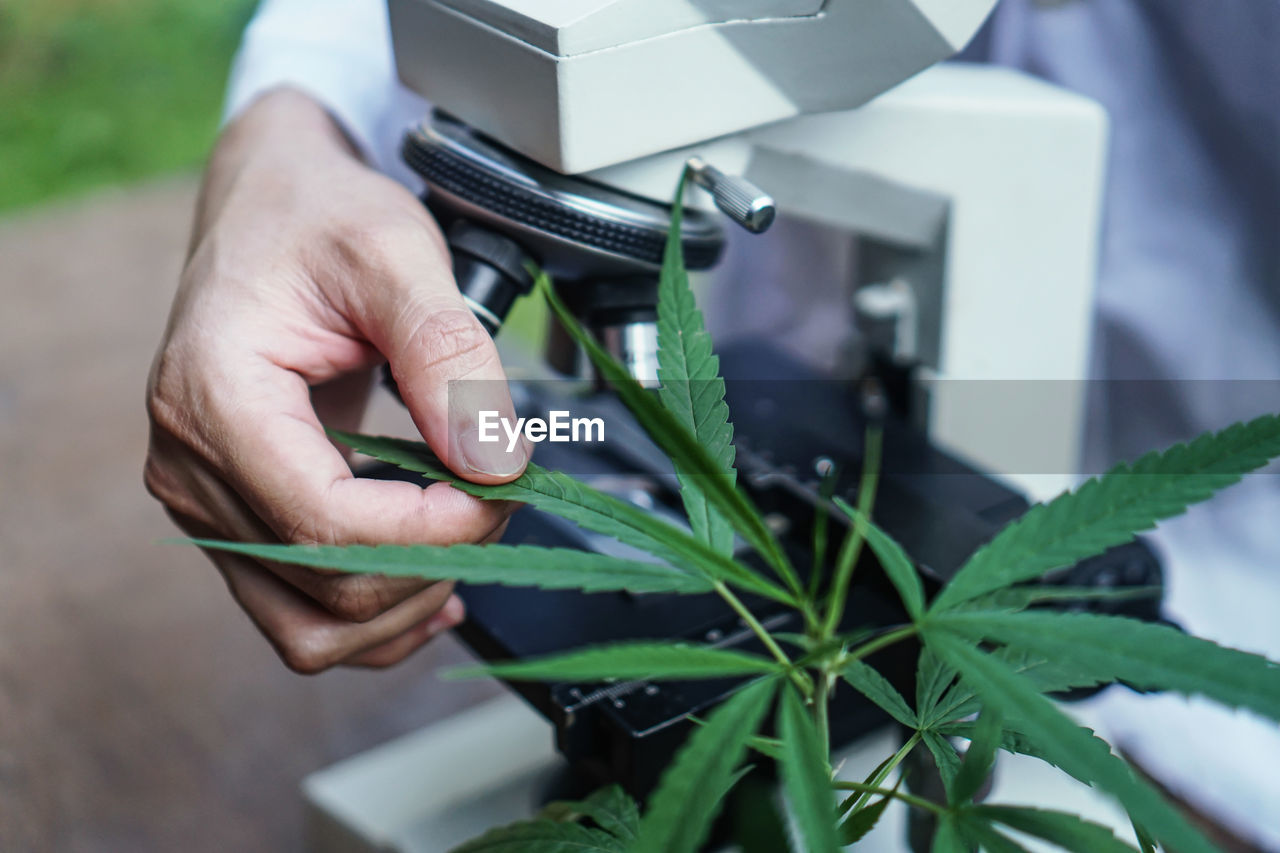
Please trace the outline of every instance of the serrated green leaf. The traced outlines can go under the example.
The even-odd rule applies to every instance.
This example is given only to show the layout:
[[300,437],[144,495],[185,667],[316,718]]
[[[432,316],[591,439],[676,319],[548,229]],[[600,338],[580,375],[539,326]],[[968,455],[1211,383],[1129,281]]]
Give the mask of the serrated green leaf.
[[[748,747],[766,757],[776,761],[781,759],[781,752],[782,748],[780,739],[759,735],[755,735],[748,739]],[[698,726],[705,726],[706,722],[695,716],[689,716],[689,721]]]
[[627,842],[634,840],[639,821],[639,810],[634,800],[617,785],[611,785],[594,792],[582,801],[557,801],[549,804],[540,811],[540,818],[561,821],[577,821],[583,817],[590,818],[602,829],[620,840]]
[[[1014,721],[1006,723],[1006,727],[1001,735],[999,747],[1007,752],[1035,757],[1056,767],[1028,737],[1014,728],[1018,724]],[[970,722],[952,722],[938,727],[934,731],[938,734],[948,738],[957,736],[971,741],[975,736],[975,725]],[[1082,727],[1082,731],[1094,737],[1093,730]],[[1088,784],[1088,780],[1081,780]]]
[[840,673],[844,680],[903,725],[913,729],[917,727],[917,718],[898,691],[876,670],[861,660],[853,660],[844,665]]
[[923,638],[945,662],[950,664],[976,689],[986,705],[998,707],[1007,718],[1016,719],[1019,726],[1055,764],[1078,779],[1086,780],[1116,797],[1129,813],[1150,829],[1155,836],[1181,853],[1210,853],[1215,849],[1181,814],[1147,783],[1138,778],[1122,760],[1113,755],[1104,743],[1089,735],[1003,662],[977,650],[955,635],[929,627],[923,633]]
[[1029,853],[1024,846],[999,832],[988,823],[969,812],[957,813],[957,824],[960,834],[970,846],[988,853]]
[[1136,853],[1135,849],[1115,836],[1110,828],[1091,822],[1072,814],[1029,807],[998,805],[978,805],[970,809],[973,815],[989,822],[996,822],[1015,830],[1043,839],[1074,853]]
[[1158,586],[1109,588],[1042,586],[1018,586],[999,590],[971,599],[948,610],[947,612],[982,610],[1020,611],[1041,603],[1059,601],[1075,602],[1080,601],[1116,601],[1157,598],[1162,590]]
[[782,745],[780,739],[761,736],[755,736],[750,739],[749,744],[751,749],[763,755],[776,761],[781,759],[782,751]]
[[963,839],[955,815],[947,812],[938,817],[937,825],[931,848],[931,853],[969,853],[969,846]]
[[450,671],[446,675],[452,678],[488,675],[510,680],[596,681],[652,679],[657,680],[682,680],[772,674],[782,671],[782,666],[774,660],[733,650],[676,643],[630,642],[581,649],[550,656],[506,663],[500,662]]
[[625,853],[626,847],[622,841],[599,829],[593,829],[574,823],[541,820],[523,822],[490,830],[481,836],[453,849],[451,853]]
[[[1002,734],[1000,747],[1008,752],[1032,757],[1052,766],[1061,769],[1054,758],[1039,747],[1037,743],[1024,733],[1018,730],[1018,722],[1006,720],[1006,729]],[[941,726],[935,731],[944,736],[957,736],[967,738],[972,738],[973,723],[957,722]],[[1094,749],[1100,752],[1104,750],[1109,751],[1110,747],[1089,728],[1081,725],[1080,732],[1092,742]],[[1092,785],[1090,778],[1072,776],[1083,784]]]
[[994,764],[996,752],[1000,745],[1003,728],[1003,718],[996,706],[986,706],[974,726],[970,743],[948,792],[949,801],[953,807],[972,801],[988,778]]
[[[843,818],[848,812],[870,796],[866,791],[854,791],[841,802],[836,811],[837,818]],[[863,781],[863,785],[870,787],[878,786],[881,781],[880,775],[894,759],[892,755],[887,757],[874,768]]]
[[828,761],[828,750],[797,691],[789,685],[784,689],[779,711],[779,727],[783,750],[781,765],[784,795],[793,818],[802,850],[806,853],[834,853],[839,847],[831,791],[831,774]]
[[439,580],[457,580],[475,584],[495,584],[556,589],[577,589],[587,592],[620,591],[695,594],[709,592],[712,587],[707,580],[668,566],[617,558],[573,549],[532,546],[480,545],[428,546],[424,545],[326,546],[240,543],[212,540],[189,540],[199,547],[241,554],[263,560],[356,573],[373,573],[394,577],[417,577]]
[[1135,835],[1142,853],[1156,853],[1157,849],[1157,845],[1147,832],[1136,822],[1131,822]]
[[977,551],[943,589],[932,604],[933,612],[940,612],[974,597],[1070,565],[1132,539],[1135,533],[1152,528],[1157,521],[1181,514],[1190,505],[1204,500],[1280,454],[1280,415],[1267,415],[1159,452],[1150,453],[1131,465],[1123,464],[1046,504],[1038,504]]
[[738,847],[738,853],[780,853],[789,849],[789,845],[786,828],[774,795],[774,784],[760,779],[748,779],[737,789],[731,806],[733,827],[731,841]]
[[717,806],[725,786],[745,754],[747,741],[758,729],[771,703],[777,687],[777,679],[770,679],[749,686],[737,693],[709,716],[705,725],[694,730],[665,771],[642,819],[636,841],[627,853],[692,853],[700,849],[719,810]]
[[955,748],[948,739],[938,731],[930,729],[921,732],[921,739],[933,757],[949,801],[951,800],[956,776],[961,768],[961,760]]
[[697,438],[681,424],[606,351],[588,333],[561,301],[544,272],[538,276],[537,285],[564,329],[584,350],[601,375],[612,387],[648,435],[688,477],[696,478],[702,493],[774,570],[794,595],[800,596],[801,590],[798,579],[774,534],[770,531],[758,509],[723,471],[721,466],[698,442]]
[[952,612],[929,617],[932,623],[970,638],[995,640],[1064,663],[1101,681],[1121,680],[1140,688],[1176,691],[1189,695],[1202,695],[1233,707],[1244,707],[1280,722],[1280,665],[1261,656],[1230,649],[1167,627],[1118,616],[1039,611],[1022,613],[982,612]]
[[[658,288],[657,320],[659,397],[666,409],[693,434],[708,454],[719,466],[731,483],[735,482],[733,434],[728,407],[724,400],[725,386],[719,374],[719,362],[712,349],[712,342],[690,286],[683,259],[681,233],[685,177],[683,173],[675,197]],[[734,540],[733,528],[720,512],[707,500],[698,477],[677,464],[682,500],[695,536],[720,553],[731,554]]]
[[838,829],[839,843],[843,846],[855,844],[872,831],[882,816],[891,799],[887,796],[856,811],[841,823]]
[[598,491],[561,472],[553,472],[531,462],[522,476],[509,483],[493,485],[475,484],[457,477],[447,470],[425,444],[397,438],[366,436],[329,430],[331,436],[361,453],[431,479],[449,483],[456,489],[485,500],[501,500],[525,503],[652,554],[669,563],[783,603],[794,604],[794,599],[778,586],[722,554],[717,553],[687,533],[639,508]]
[[[1009,665],[1014,671],[1028,679],[1039,693],[1057,693],[1079,688],[1086,688],[1098,685],[1102,680],[1062,660],[1053,660],[1027,650],[1005,647],[993,652],[994,656]],[[976,713],[979,707],[974,691],[967,683],[961,681],[952,685],[938,702],[928,718],[922,723],[926,727],[931,727]]]
[[909,616],[914,621],[922,615],[924,601],[923,588],[915,565],[900,545],[868,518],[839,497],[833,501],[854,523],[862,526],[866,541],[901,598]]
[[917,717],[922,723],[921,728],[927,728],[935,718],[934,712],[942,698],[955,678],[955,671],[947,666],[926,646],[922,646],[917,662],[916,675],[916,709]]

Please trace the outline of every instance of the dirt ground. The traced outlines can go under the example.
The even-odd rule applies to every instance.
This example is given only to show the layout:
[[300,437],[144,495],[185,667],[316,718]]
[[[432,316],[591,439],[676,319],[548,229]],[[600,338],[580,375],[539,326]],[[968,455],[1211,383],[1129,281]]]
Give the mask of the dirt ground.
[[176,531],[141,485],[141,468],[146,442],[142,387],[179,271],[195,192],[194,179],[184,177],[0,220],[0,851],[282,851],[302,848],[306,837],[298,783],[306,773],[459,710],[496,692],[491,684],[439,683],[432,672],[466,655],[451,639],[440,640],[391,672],[339,671],[308,679],[288,672],[228,596],[216,571],[194,550],[156,544]]

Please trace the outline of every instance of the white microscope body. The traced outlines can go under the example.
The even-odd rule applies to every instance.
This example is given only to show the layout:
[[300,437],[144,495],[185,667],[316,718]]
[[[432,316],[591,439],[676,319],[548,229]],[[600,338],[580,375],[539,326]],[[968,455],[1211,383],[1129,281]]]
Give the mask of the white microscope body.
[[[932,67],[964,47],[996,4],[988,0],[388,0],[397,64],[402,81],[438,106],[504,145],[564,174],[580,174],[638,195],[667,201],[686,160],[694,155],[752,181],[775,198],[779,214],[845,229],[865,247],[859,280],[849,282],[850,299],[863,311],[897,314],[896,356],[921,362],[922,425],[934,441],[1041,499],[1071,484],[1079,463],[1107,129],[1103,110],[1091,101],[1006,69],[956,65]],[[699,191],[689,202],[709,208],[709,196]]]

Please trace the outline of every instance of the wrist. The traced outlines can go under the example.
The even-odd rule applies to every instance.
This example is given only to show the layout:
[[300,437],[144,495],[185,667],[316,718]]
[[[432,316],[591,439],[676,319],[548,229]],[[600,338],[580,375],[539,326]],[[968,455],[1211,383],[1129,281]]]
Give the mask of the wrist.
[[218,144],[214,159],[228,150],[233,156],[263,152],[272,154],[326,152],[358,159],[356,149],[339,125],[321,104],[305,93],[292,87],[284,86],[269,90],[258,97],[228,126]]
[[301,91],[286,86],[267,91],[253,101],[223,132],[216,144],[205,173],[194,224],[191,249],[195,249],[204,233],[231,199],[245,194],[236,192],[236,187],[251,188],[260,205],[277,190],[288,194],[300,175],[312,176],[330,170],[362,163],[355,148],[336,122],[320,104]]

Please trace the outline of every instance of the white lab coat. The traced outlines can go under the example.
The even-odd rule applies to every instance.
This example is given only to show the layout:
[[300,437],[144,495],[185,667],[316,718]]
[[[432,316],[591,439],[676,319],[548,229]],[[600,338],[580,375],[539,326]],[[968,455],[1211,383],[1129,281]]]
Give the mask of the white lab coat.
[[[1143,382],[1097,384],[1092,400],[1086,454],[1092,469],[1280,406],[1280,3],[1270,0],[1005,0],[969,58],[1018,66],[1099,100],[1111,113],[1113,137],[1095,336],[1094,377]],[[384,4],[375,0],[266,0],[248,30],[233,71],[226,112],[232,115],[266,88],[288,82],[313,94],[346,128],[371,163],[415,189],[420,185],[396,156],[402,130],[427,109],[425,102],[396,83]],[[1224,823],[1269,848],[1280,850],[1280,730],[1259,718],[1176,696],[1141,696],[1115,689],[1100,699],[1108,736],[1176,791]],[[1171,616],[1199,635],[1280,659],[1280,479],[1271,474],[1249,478],[1211,503],[1162,526],[1155,538],[1165,560]],[[783,346],[820,364],[833,360],[844,331],[829,303],[840,289],[815,290],[812,281],[844,282],[851,260],[848,240],[787,223],[787,240],[770,239],[768,257],[750,256],[750,244],[738,245],[724,280],[753,291],[752,297],[709,301],[709,320],[719,339],[743,333],[773,335]],[[796,269],[818,267],[825,276],[796,276]]]

